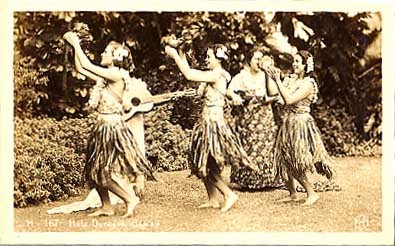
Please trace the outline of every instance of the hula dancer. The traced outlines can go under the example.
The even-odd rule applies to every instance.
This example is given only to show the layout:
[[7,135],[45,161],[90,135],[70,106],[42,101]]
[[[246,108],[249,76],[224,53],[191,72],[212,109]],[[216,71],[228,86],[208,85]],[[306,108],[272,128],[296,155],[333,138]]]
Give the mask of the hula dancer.
[[228,59],[227,50],[224,45],[216,44],[208,47],[206,60],[208,68],[207,72],[190,68],[184,52],[180,50],[180,55],[176,49],[169,46],[164,47],[166,52],[174,60],[185,77],[189,80],[201,82],[199,90],[202,94],[204,99],[204,105],[200,121],[195,125],[192,136],[191,151],[192,166],[191,170],[193,174],[203,179],[209,198],[208,202],[201,205],[200,208],[220,208],[219,197],[219,191],[224,195],[225,201],[220,211],[227,212],[234,204],[238,200],[238,196],[230,189],[221,177],[221,173],[226,164],[238,166],[246,166],[253,167],[239,140],[224,120],[223,109],[225,102],[226,85],[231,79],[230,74],[224,69],[222,64]]
[[130,90],[135,86],[136,81],[129,76],[129,71],[133,68],[132,57],[129,49],[114,41],[109,43],[102,54],[101,67],[91,63],[81,48],[78,36],[72,32],[68,32],[63,37],[74,47],[76,67],[80,72],[97,81],[93,91],[89,102],[91,107],[96,108],[99,114],[88,140],[87,156],[84,172],[88,185],[98,191],[102,204],[101,208],[89,216],[112,215],[115,213],[111,205],[109,194],[110,191],[123,200],[127,207],[127,209],[123,217],[128,217],[132,215],[135,207],[140,202],[133,189],[128,191],[118,183],[114,178],[119,177],[126,179],[130,182],[136,182],[136,179],[141,178],[144,174],[154,179],[151,167],[145,157],[140,144],[136,140],[134,134],[122,117],[122,96],[125,91]]
[[319,198],[308,179],[307,174],[315,171],[331,180],[334,176],[334,172],[331,167],[332,160],[328,154],[321,139],[320,132],[316,125],[314,120],[310,113],[311,109],[310,106],[317,101],[318,93],[318,86],[314,74],[314,66],[313,57],[308,51],[300,51],[294,56],[293,67],[293,74],[288,77],[282,82],[278,71],[273,69],[268,69],[268,72],[275,82],[285,104],[282,110],[281,119],[281,123],[275,144],[274,155],[277,169],[277,175],[281,175],[286,180],[286,185],[291,195],[282,201],[290,200],[294,201],[298,200],[297,193],[294,180],[296,179],[303,187],[307,193],[307,198],[303,205],[313,205]]

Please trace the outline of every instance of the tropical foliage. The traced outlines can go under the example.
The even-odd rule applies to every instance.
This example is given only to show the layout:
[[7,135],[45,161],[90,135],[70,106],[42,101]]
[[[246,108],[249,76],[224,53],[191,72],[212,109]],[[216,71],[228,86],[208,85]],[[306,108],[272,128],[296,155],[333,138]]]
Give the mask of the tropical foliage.
[[[360,13],[355,15],[339,12],[298,13],[294,12],[166,12],[162,13],[150,12],[14,12],[14,44],[15,180],[15,204],[19,206],[58,199],[78,193],[82,182],[81,172],[86,138],[93,117],[84,109],[93,83],[75,70],[72,51],[62,38],[63,34],[74,27],[75,23],[87,23],[94,40],[81,44],[93,63],[99,63],[101,53],[110,39],[125,43],[132,51],[136,68],[132,75],[144,79],[153,94],[198,87],[197,83],[187,82],[170,59],[164,55],[161,38],[172,33],[188,41],[184,48],[193,51],[190,56],[191,65],[203,68],[204,48],[208,43],[222,43],[227,45],[230,51],[230,60],[226,67],[233,76],[245,65],[247,53],[255,46],[259,46],[271,53],[284,74],[291,70],[292,52],[296,49],[307,49],[314,55],[317,75],[321,85],[319,102],[313,109],[313,113],[322,132],[325,144],[332,155],[380,155],[382,114],[381,94],[381,49],[371,49],[373,44],[381,44],[381,26],[371,27],[368,22],[370,16],[380,17],[379,13]],[[190,132],[200,112],[201,102],[200,98],[183,98],[159,107],[145,116],[147,156],[160,172],[187,168],[188,148]]]

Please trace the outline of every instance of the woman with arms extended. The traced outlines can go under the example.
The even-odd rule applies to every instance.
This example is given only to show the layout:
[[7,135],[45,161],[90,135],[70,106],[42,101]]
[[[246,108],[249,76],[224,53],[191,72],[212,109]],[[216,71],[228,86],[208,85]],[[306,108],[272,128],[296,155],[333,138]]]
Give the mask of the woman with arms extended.
[[81,49],[78,36],[72,32],[68,32],[63,37],[74,47],[75,53],[75,60],[77,68],[83,74],[97,81],[93,91],[89,102],[91,107],[96,109],[98,113],[98,117],[88,140],[86,163],[84,170],[84,175],[89,186],[96,189],[99,194],[102,204],[101,208],[90,216],[111,215],[115,214],[110,202],[109,191],[110,191],[123,200],[127,207],[124,217],[132,216],[135,206],[140,202],[133,189],[127,190],[114,180],[114,177],[119,177],[127,179],[130,183],[135,182],[145,174],[154,179],[151,168],[143,153],[140,140],[136,140],[132,130],[122,117],[123,104],[122,99],[124,93],[140,86],[137,81],[133,80],[129,75],[129,70],[133,64],[130,50],[115,41],[111,41],[107,46],[102,54],[101,66],[92,64]]
[[221,209],[224,213],[229,210],[237,200],[238,196],[228,187],[221,176],[221,173],[226,163],[237,166],[246,166],[254,168],[236,136],[231,130],[224,120],[223,109],[225,102],[226,85],[231,79],[229,73],[223,68],[223,64],[228,58],[226,46],[219,44],[215,44],[208,47],[206,59],[208,70],[204,71],[190,68],[185,55],[181,50],[179,55],[176,49],[169,46],[165,46],[165,51],[174,60],[185,77],[189,80],[200,82],[202,83],[199,89],[203,96],[204,100],[202,115],[199,121],[195,126],[192,136],[191,149],[192,173],[203,179],[204,184],[208,193],[209,201],[199,206],[202,208],[210,207],[215,208],[220,208],[219,197],[219,192],[223,193],[225,200]]
[[300,51],[294,56],[293,67],[293,74],[288,77],[282,82],[280,78],[280,74],[275,69],[267,69],[276,84],[279,92],[285,104],[281,113],[281,125],[276,140],[274,150],[274,156],[278,174],[286,180],[286,185],[291,195],[283,200],[298,201],[297,192],[295,186],[295,178],[303,187],[307,193],[307,198],[302,205],[312,205],[320,198],[314,190],[308,178],[308,174],[317,171],[320,175],[325,175],[328,179],[332,179],[334,175],[332,168],[332,160],[328,154],[321,139],[320,132],[316,125],[314,120],[310,113],[311,109],[311,104],[317,102],[318,92],[318,86],[314,74],[314,64],[313,57],[308,51]]

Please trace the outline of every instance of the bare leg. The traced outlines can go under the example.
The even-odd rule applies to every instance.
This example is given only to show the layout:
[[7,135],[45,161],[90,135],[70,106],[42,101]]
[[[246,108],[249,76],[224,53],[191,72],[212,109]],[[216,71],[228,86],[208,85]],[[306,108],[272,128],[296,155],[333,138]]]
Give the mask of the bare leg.
[[292,201],[298,201],[299,199],[297,194],[295,180],[296,182],[296,180],[292,174],[288,173],[288,180],[286,182],[286,186],[289,192],[289,199]]
[[110,216],[115,214],[115,213],[111,205],[108,190],[107,188],[99,187],[98,187],[96,188],[99,194],[102,204],[102,206],[96,211],[88,215],[88,216],[92,217],[93,216]]
[[285,198],[279,200],[279,202],[283,202],[298,201],[299,199],[297,194],[295,182],[295,178],[292,176],[293,175],[289,173],[287,174],[288,178],[285,183],[286,186],[289,192],[289,196]]
[[132,216],[135,208],[139,202],[139,198],[135,195],[134,191],[131,191],[131,194],[127,193],[118,183],[113,180],[109,182],[109,190],[121,198],[125,203],[127,207],[127,211],[126,212],[122,217],[126,218]]
[[140,174],[136,176],[136,182],[135,180],[136,185],[133,188],[136,195],[141,199],[143,195],[144,186],[145,184],[144,185],[145,178],[143,174]]
[[307,197],[306,201],[301,205],[303,206],[308,206],[313,204],[319,199],[319,195],[315,192],[312,186],[309,182],[307,177],[305,176],[301,178],[298,178],[298,180],[305,189],[307,193]]
[[[144,156],[145,158],[145,149],[144,128],[144,118],[142,113],[136,113],[132,118],[127,121],[127,124],[129,128],[132,132],[136,142],[138,148]],[[135,183],[137,183],[133,187],[135,194],[141,199],[143,195],[145,178],[143,174],[138,174],[136,177]]]
[[219,202],[218,199],[218,190],[214,184],[206,177],[205,179],[204,177],[204,184],[206,188],[208,194],[209,200],[208,202],[203,204],[198,207],[201,208],[220,208]]
[[219,174],[214,174],[213,176],[215,180],[213,183],[221,192],[224,196],[225,197],[225,201],[223,206],[221,209],[222,212],[227,212],[234,204],[238,199],[238,197],[227,185]]

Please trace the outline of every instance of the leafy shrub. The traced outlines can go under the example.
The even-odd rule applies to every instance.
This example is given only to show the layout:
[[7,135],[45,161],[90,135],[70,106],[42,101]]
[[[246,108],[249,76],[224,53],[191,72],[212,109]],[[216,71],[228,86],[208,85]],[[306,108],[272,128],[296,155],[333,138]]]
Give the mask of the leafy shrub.
[[354,118],[349,115],[346,111],[346,109],[335,105],[331,106],[324,104],[322,104],[315,107],[313,111],[313,115],[321,132],[324,143],[329,153],[334,156],[381,156],[381,135],[377,135],[369,140],[366,140],[357,132]]
[[21,133],[31,137],[34,137],[40,140],[46,140],[50,142],[55,143],[61,146],[67,147],[72,149],[78,154],[85,154],[86,142],[90,129],[95,120],[95,115],[92,114],[87,117],[79,119],[77,118],[65,118],[59,121],[52,118],[38,118],[28,119],[26,118],[22,120],[18,118],[16,118],[15,122],[18,126],[18,122],[26,126],[17,130],[24,130]]
[[158,171],[168,171],[183,170],[188,168],[188,160],[190,137],[191,130],[183,130],[180,125],[172,124],[170,121],[171,110],[173,107],[172,103],[157,108],[157,110],[146,115],[145,122],[146,147],[147,157]]
[[58,123],[50,119],[43,119],[23,120],[15,117],[14,146],[15,161],[14,168],[14,205],[18,207],[66,198],[71,195],[79,194],[82,182],[83,157],[75,152],[73,148],[64,146],[56,142],[49,138],[44,138],[45,134],[49,132],[48,129],[52,129]]
[[[51,118],[35,118],[31,119],[14,117],[14,152],[15,156],[14,173],[14,205],[18,207],[63,199],[81,192],[83,181],[82,173],[85,157],[86,142],[92,125],[97,117],[93,114],[81,119],[65,119],[58,121]],[[147,157],[158,171],[170,171],[187,169],[188,154],[190,130],[185,131],[178,125],[173,125],[170,121],[172,103],[157,108],[145,116]]]
[[48,95],[45,91],[45,87],[46,87],[48,83],[48,78],[42,74],[44,73],[38,71],[32,67],[33,61],[35,59],[31,59],[24,57],[15,57],[14,60],[15,61],[13,66],[14,68],[14,110],[17,115],[30,115],[40,110],[40,106],[48,100]]

